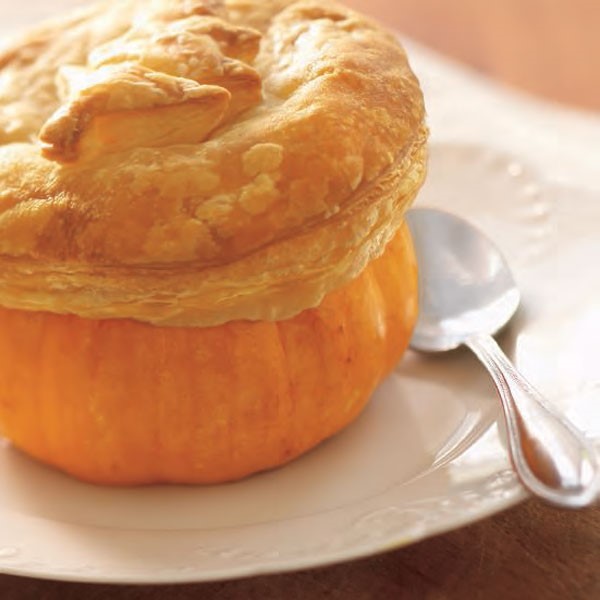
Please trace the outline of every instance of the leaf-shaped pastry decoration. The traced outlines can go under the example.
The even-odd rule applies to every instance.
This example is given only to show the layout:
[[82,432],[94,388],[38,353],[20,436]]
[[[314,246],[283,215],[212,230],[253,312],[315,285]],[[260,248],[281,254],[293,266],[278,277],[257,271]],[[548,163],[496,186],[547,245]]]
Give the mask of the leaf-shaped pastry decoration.
[[73,67],[63,71],[71,98],[51,116],[40,132],[44,155],[48,158],[66,162],[82,158],[91,158],[100,154],[122,151],[132,147],[153,147],[179,143],[192,143],[201,141],[220,124],[228,108],[231,96],[225,88],[209,85],[201,85],[189,79],[179,78],[138,66],[116,65],[90,72],[85,69]]
[[90,68],[98,68],[110,64],[134,63],[169,75],[188,78],[203,84],[218,85],[232,92],[232,100],[228,116],[233,116],[258,103],[261,98],[261,79],[256,70],[248,64],[254,60],[259,49],[261,34],[255,30],[237,26],[214,17],[200,17],[196,16],[175,21],[157,28],[154,22],[146,23],[132,29],[122,37],[98,48],[89,55]]
[[[232,117],[261,101],[261,79],[255,69],[248,64],[257,55],[261,36],[256,30],[231,24],[213,15],[214,11],[206,10],[207,14],[201,14],[211,3],[192,1],[187,9],[179,3],[159,3],[163,12],[143,14],[124,35],[97,48],[89,54],[87,67],[62,67],[57,83],[65,101],[45,123],[39,134],[44,157],[62,162],[90,159],[102,154],[118,152],[137,147],[155,147],[203,142],[212,131]],[[163,11],[173,9],[177,4],[183,17],[168,23],[155,20],[166,17]]]

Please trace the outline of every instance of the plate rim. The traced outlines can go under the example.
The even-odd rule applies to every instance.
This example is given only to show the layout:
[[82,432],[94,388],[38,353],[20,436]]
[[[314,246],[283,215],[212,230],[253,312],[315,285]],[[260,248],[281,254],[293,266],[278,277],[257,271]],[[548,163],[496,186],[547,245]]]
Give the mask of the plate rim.
[[[13,566],[0,562],[0,575],[77,583],[128,585],[151,585],[205,583],[295,572],[334,565],[367,558],[398,549],[472,524],[517,505],[529,497],[510,467],[490,473],[484,478],[495,488],[493,493],[480,492],[468,487],[443,498],[426,498],[425,502],[457,500],[457,504],[453,509],[441,513],[442,517],[429,522],[425,528],[409,533],[403,527],[395,534],[376,535],[358,543],[341,549],[317,552],[313,554],[305,552],[299,557],[289,557],[279,560],[272,557],[255,560],[252,564],[233,566],[229,564],[217,568],[207,569],[188,566],[168,566],[150,572],[146,567],[131,568],[131,564],[121,572],[107,571],[97,572],[91,567],[73,569],[53,568],[47,563],[30,565],[17,563]],[[287,518],[279,522],[300,522],[332,513],[345,511],[346,506],[311,515]],[[69,528],[84,531],[103,529],[108,536],[112,530],[91,525],[67,524]],[[410,503],[398,506],[387,502],[382,512],[414,510]],[[160,536],[180,534],[182,530],[149,530],[140,532],[149,535]],[[391,486],[398,492],[416,480],[412,480]],[[54,522],[44,518],[24,516],[25,521],[35,521]],[[433,469],[416,478],[420,479],[435,475],[440,469]],[[250,529],[276,524],[269,522],[246,526]],[[141,533],[137,530],[117,530],[120,535]],[[494,421],[481,437],[498,426],[498,422]],[[185,530],[189,533],[201,533],[206,529]],[[481,479],[471,483],[480,487]],[[424,514],[431,514],[429,506]],[[478,496],[478,501],[474,502],[473,495]],[[362,502],[368,504],[371,498]]]

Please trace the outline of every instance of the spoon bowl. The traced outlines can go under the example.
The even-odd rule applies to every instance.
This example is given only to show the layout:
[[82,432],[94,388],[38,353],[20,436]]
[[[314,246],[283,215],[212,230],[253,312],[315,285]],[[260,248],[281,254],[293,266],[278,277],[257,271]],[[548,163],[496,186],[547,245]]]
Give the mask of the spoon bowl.
[[413,348],[427,352],[442,352],[457,348],[473,335],[483,333],[493,336],[506,325],[515,313],[520,303],[520,294],[510,270],[504,258],[490,240],[465,221],[451,214],[435,209],[422,208],[410,211],[407,216],[420,266],[419,293],[419,317],[411,344]]
[[463,345],[471,349],[488,370],[499,394],[505,418],[509,454],[516,472],[524,486],[536,496],[553,505],[570,508],[584,507],[595,501],[600,490],[600,465],[593,445],[539,393],[512,364],[492,337],[509,322],[519,306],[520,294],[507,263],[499,251],[485,235],[465,221],[449,213],[435,209],[422,208],[410,210],[406,217],[412,234],[419,267],[419,316],[411,343],[411,348],[424,352],[443,352]]

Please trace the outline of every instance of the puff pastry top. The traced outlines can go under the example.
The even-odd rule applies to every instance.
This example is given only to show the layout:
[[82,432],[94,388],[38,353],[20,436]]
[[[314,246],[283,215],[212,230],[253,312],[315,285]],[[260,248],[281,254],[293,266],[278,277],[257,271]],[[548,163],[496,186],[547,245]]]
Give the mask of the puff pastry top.
[[324,294],[353,277],[382,250],[399,226],[404,211],[424,177],[426,131],[422,95],[404,53],[393,37],[356,13],[327,0],[128,0],[101,3],[35,29],[0,52],[0,306],[69,313],[91,318],[126,317],[157,324],[207,326],[235,319],[281,319],[319,303]]

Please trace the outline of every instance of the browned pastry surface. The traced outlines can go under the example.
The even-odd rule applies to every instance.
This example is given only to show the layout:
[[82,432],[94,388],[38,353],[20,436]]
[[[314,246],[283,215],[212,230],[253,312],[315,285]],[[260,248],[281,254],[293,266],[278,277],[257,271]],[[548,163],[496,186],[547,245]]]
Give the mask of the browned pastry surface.
[[69,312],[90,318],[128,317],[159,324],[211,325],[238,318],[261,319],[285,318],[319,303],[325,294],[353,277],[385,248],[424,177],[426,132],[422,96],[403,51],[394,38],[358,14],[330,1],[246,0],[127,0],[100,4],[42,26],[10,44],[0,55],[0,305],[21,309]]

